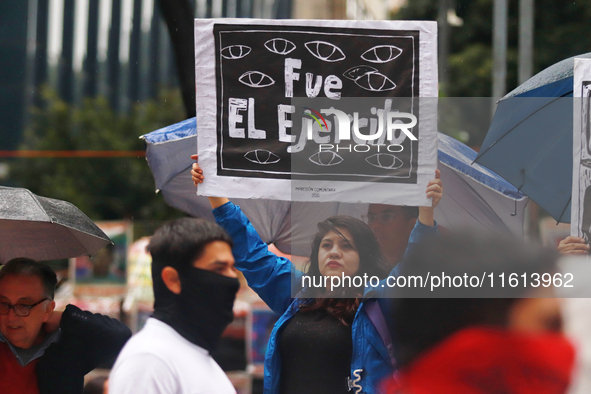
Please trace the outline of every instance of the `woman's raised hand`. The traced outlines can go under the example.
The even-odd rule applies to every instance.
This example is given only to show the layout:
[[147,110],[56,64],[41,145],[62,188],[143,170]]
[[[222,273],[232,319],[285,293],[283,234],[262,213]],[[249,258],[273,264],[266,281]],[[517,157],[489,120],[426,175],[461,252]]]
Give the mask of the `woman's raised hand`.
[[573,236],[569,236],[559,242],[557,249],[559,253],[564,254],[572,254],[585,255],[589,254],[590,246],[585,243],[585,239],[583,238]]
[[432,208],[435,208],[439,203],[442,197],[443,189],[442,182],[440,178],[440,170],[436,169],[435,175],[435,179],[432,179],[428,184],[426,192],[428,198],[432,198]]
[[197,164],[198,157],[197,153],[191,156],[191,160],[195,160],[195,163],[192,164],[191,174],[193,183],[197,188],[200,183],[203,183],[204,177],[203,172],[198,163]]
[[[432,179],[428,184],[426,191],[427,197],[432,199],[432,207],[419,207],[419,221],[423,224],[430,226],[434,225],[433,213],[434,209],[439,203],[442,197],[443,192],[443,188],[440,176],[440,171],[437,169],[435,173],[435,179]],[[195,154],[190,157],[196,162],[192,164],[191,174],[193,183],[196,187],[203,182],[205,178],[202,170],[197,161],[199,156]],[[208,197],[213,208],[215,208],[224,204],[229,201],[227,198],[212,197]]]
[[432,207],[419,207],[419,215],[418,220],[423,224],[429,226],[435,226],[434,217],[434,209],[439,203],[442,197],[443,192],[443,188],[442,183],[440,177],[440,171],[437,169],[435,173],[435,179],[433,179],[429,182],[427,187],[426,192],[428,198],[432,198]]
[[[191,160],[195,160],[195,163],[193,163],[191,171],[192,181],[197,188],[200,183],[203,183],[204,179],[203,171],[197,162],[198,158],[197,153],[191,156]],[[230,201],[226,197],[218,197],[208,196],[209,201],[212,208],[214,209]]]

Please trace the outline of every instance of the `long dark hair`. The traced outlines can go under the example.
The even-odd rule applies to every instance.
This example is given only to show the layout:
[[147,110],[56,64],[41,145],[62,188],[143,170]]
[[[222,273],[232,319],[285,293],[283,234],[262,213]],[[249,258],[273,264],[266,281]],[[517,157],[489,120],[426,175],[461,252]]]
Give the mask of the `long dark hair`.
[[[310,258],[307,263],[307,275],[313,278],[322,278],[319,266],[318,255],[321,243],[326,234],[332,231],[344,238],[339,229],[347,229],[351,235],[352,240],[359,255],[359,268],[355,275],[367,274],[368,277],[375,276],[383,279],[390,271],[389,263],[382,251],[378,241],[370,227],[364,221],[348,216],[338,215],[333,216],[318,224],[318,230],[312,241]],[[303,295],[315,298],[311,303],[305,303],[300,306],[300,310],[309,311],[323,309],[346,325],[350,325],[352,322],[364,291],[364,287],[341,289],[329,293],[324,289],[318,289],[314,288],[304,289]]]

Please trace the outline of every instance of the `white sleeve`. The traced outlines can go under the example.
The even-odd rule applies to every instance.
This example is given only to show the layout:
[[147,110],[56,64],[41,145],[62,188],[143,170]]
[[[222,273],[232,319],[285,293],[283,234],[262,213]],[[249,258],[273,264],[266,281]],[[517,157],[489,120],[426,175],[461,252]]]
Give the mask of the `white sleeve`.
[[162,359],[153,354],[147,354],[137,354],[120,362],[117,362],[110,374],[109,379],[109,394],[177,394],[179,391],[178,380],[170,369]]

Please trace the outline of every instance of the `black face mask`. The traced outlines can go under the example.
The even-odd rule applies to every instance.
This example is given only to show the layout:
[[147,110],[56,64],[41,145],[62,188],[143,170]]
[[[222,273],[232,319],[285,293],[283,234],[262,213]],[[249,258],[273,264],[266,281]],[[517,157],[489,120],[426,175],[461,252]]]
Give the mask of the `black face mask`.
[[[228,277],[205,270],[192,267],[184,272],[178,272],[181,283],[181,293],[177,295],[169,291],[161,280],[154,283],[156,298],[154,317],[166,323],[172,327],[187,340],[211,352],[215,349],[223,331],[233,321],[233,305],[236,294],[240,286],[238,279]],[[157,291],[156,286],[165,286],[162,288]]]

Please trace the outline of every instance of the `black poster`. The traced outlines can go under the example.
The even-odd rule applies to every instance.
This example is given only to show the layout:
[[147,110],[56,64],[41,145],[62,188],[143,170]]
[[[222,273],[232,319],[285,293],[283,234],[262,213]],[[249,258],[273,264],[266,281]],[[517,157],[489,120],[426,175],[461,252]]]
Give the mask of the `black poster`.
[[[292,156],[288,149],[293,143],[280,137],[280,122],[287,120],[297,127],[286,128],[284,134],[300,135],[302,113],[298,116],[287,112],[293,98],[315,98],[334,101],[336,106],[345,98],[349,99],[345,106],[352,107],[351,100],[355,97],[362,104],[364,98],[380,98],[384,107],[383,98],[410,98],[419,96],[418,31],[393,31],[341,28],[266,26],[243,26],[216,24],[214,30],[216,49],[216,74],[219,148],[218,155],[218,175],[291,179],[291,177],[334,180],[344,176],[350,181],[368,181],[367,175],[377,175],[372,180],[396,182],[416,182],[416,173],[408,175],[413,148],[416,169],[417,144],[407,143],[406,149],[395,155],[384,147],[380,152],[371,148],[364,157],[360,157],[361,150],[348,152],[344,145],[334,154],[339,163],[324,166],[323,159],[333,154],[320,152],[316,166],[313,156],[319,148],[314,144],[307,144],[306,149]],[[369,119],[371,108],[367,107],[365,117],[360,113],[361,118]],[[380,167],[379,159],[393,162]],[[356,165],[353,157],[357,158],[363,169]],[[397,167],[385,172],[387,165]],[[405,167],[400,169],[401,160],[405,160]],[[363,170],[361,176],[350,176]],[[374,165],[370,164],[374,154]]]

